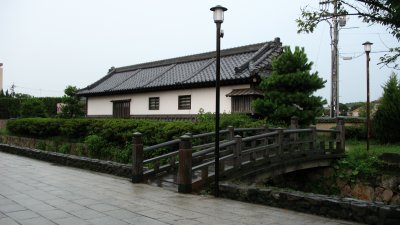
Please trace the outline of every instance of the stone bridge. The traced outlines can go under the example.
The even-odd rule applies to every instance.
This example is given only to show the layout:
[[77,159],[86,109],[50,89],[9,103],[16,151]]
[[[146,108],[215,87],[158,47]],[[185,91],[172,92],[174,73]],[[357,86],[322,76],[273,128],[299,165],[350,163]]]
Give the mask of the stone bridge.
[[[269,128],[265,126],[260,128],[237,128],[229,127],[225,130],[220,131],[221,140],[219,146],[220,150],[219,175],[220,180],[244,177],[254,177],[255,181],[285,173],[311,168],[329,166],[337,159],[343,156],[345,145],[345,131],[343,119],[337,119],[336,129],[318,129],[314,126],[303,129],[298,129],[298,118],[292,118],[291,126],[287,129],[279,128]],[[178,191],[184,193],[201,190],[204,186],[212,183],[215,177],[215,159],[214,155],[215,145],[213,141],[214,132],[194,135],[190,134],[182,135],[179,140],[174,140],[144,148],[142,141],[142,134],[134,133],[132,164],[132,182],[137,183],[149,180],[162,185],[178,186]],[[169,153],[144,160],[144,154],[150,154],[157,151],[164,151]]]

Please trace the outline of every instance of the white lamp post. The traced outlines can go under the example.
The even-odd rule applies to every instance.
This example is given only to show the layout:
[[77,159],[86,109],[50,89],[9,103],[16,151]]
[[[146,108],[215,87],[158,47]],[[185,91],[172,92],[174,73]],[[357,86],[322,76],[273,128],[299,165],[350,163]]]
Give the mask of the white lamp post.
[[372,43],[368,41],[364,43],[363,42],[365,52],[366,54],[366,64],[367,86],[367,151],[369,151],[370,139],[371,132],[370,117],[370,93],[369,88],[370,90],[369,79],[369,63],[370,59],[369,54],[371,51],[371,47],[373,43]]

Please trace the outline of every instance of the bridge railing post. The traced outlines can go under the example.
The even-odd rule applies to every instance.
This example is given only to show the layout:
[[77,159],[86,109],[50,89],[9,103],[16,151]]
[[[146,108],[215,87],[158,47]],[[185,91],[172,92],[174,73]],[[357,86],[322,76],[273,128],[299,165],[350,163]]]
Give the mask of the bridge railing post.
[[235,136],[234,133],[234,127],[233,126],[229,126],[227,127],[228,131],[228,140],[233,140]]
[[[269,129],[267,125],[265,123],[262,127],[263,130],[262,131],[263,135],[265,133],[268,133]],[[268,137],[266,137],[262,140],[261,144],[264,146],[267,146],[268,144]],[[268,152],[268,151],[266,148],[263,152],[263,158],[267,158]]]
[[310,139],[309,146],[310,149],[310,153],[315,154],[317,150],[317,143],[316,145],[317,137],[316,127],[315,125],[311,125],[310,128],[311,130],[309,138]]
[[336,149],[337,153],[343,153],[345,150],[345,123],[343,118],[337,118],[336,123],[336,130],[340,132],[336,134]]
[[[291,116],[291,120],[290,129],[298,129],[299,127],[299,118],[297,116],[293,116],[292,118]],[[294,141],[297,141],[298,139],[298,133],[292,133],[294,134],[290,134],[290,139]]]
[[233,161],[234,167],[234,168],[239,169],[241,167],[242,161],[242,137],[240,135],[236,135],[234,138],[236,142],[236,143],[233,149],[233,155],[234,163]]
[[[227,140],[232,141],[230,140],[234,140],[235,135],[234,134],[234,127],[232,126],[228,126],[227,129],[228,131],[227,136]],[[234,147],[232,146],[231,146],[227,148],[230,151],[228,152],[232,152],[234,151]]]
[[283,158],[284,138],[283,130],[285,129],[281,128],[277,128],[276,131],[278,132],[277,141],[276,139],[278,146],[278,153],[277,153],[280,158]]
[[185,135],[180,137],[179,150],[179,154],[178,152],[179,158],[178,179],[178,192],[183,193],[190,193],[192,190],[192,148],[191,137],[187,135]]
[[132,182],[135,183],[139,183],[143,181],[143,147],[142,134],[136,131],[133,135],[133,139],[132,164]]

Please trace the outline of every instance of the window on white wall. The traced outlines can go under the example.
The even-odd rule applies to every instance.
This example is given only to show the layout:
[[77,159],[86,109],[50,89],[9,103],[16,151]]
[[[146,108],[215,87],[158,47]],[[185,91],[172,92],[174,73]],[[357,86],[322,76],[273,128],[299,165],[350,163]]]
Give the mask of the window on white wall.
[[160,98],[158,97],[150,97],[149,100],[149,110],[159,110]]
[[181,95],[183,96],[178,96],[178,110],[186,110],[191,109],[191,95]]

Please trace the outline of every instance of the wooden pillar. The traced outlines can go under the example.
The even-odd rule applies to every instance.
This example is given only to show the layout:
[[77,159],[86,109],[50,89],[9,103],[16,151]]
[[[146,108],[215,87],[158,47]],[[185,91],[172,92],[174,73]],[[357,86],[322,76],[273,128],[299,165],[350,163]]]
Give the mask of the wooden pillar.
[[182,136],[181,135],[180,141],[181,139],[179,146],[179,158],[178,179],[178,192],[183,193],[190,193],[192,190],[192,148],[191,137],[186,135]]
[[345,126],[344,119],[342,118],[337,118],[336,125],[336,130],[340,132],[336,135],[336,142],[339,143],[340,143],[340,148],[336,147],[337,150],[341,149],[339,150],[341,151],[337,153],[343,153],[345,150]]
[[242,161],[242,137],[240,135],[236,135],[234,138],[236,142],[236,145],[234,146],[233,153],[234,159],[233,157],[234,163],[234,168],[239,169],[241,167]]
[[133,136],[133,142],[132,161],[132,182],[135,183],[139,183],[143,181],[143,147],[142,134],[138,132],[135,132]]

